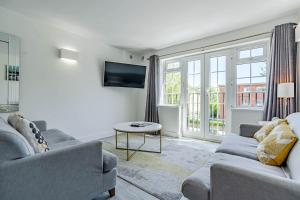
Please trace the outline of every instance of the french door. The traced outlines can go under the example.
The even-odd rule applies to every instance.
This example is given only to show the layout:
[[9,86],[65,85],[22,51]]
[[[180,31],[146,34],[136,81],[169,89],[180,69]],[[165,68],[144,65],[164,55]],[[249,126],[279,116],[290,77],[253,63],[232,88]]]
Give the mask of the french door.
[[231,83],[230,72],[230,53],[225,51],[223,52],[217,52],[185,58],[183,62],[183,82],[182,86],[183,96],[182,115],[183,135],[185,136],[205,139],[214,140],[220,140],[222,136],[224,136],[229,128],[230,111],[229,107],[230,103],[229,100]]

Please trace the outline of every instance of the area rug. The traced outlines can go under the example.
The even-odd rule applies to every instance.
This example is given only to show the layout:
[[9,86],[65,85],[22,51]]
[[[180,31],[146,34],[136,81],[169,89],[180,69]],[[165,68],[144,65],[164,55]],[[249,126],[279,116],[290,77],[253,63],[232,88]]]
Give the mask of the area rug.
[[[219,145],[215,143],[190,139],[179,139],[163,137],[162,144],[162,154],[152,153],[138,152],[132,157],[130,161],[126,161],[126,151],[120,150],[116,150],[115,145],[115,137],[111,137],[103,139],[103,145],[104,149],[115,154],[119,158],[118,163],[118,176],[148,193],[162,200],[178,200],[182,198],[181,185],[184,179],[205,164],[208,159]],[[146,136],[146,143],[143,147],[143,149],[150,150],[159,150],[159,136]],[[143,136],[139,135],[130,135],[130,148],[137,148],[143,141]],[[125,135],[118,135],[118,142],[119,146],[125,147],[126,141]]]

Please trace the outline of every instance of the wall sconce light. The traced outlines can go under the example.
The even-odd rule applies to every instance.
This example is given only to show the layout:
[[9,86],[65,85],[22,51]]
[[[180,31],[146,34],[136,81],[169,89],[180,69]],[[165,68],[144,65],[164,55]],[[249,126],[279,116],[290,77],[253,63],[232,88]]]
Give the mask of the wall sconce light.
[[59,58],[64,61],[70,63],[77,63],[79,54],[78,53],[77,51],[66,49],[59,49]]

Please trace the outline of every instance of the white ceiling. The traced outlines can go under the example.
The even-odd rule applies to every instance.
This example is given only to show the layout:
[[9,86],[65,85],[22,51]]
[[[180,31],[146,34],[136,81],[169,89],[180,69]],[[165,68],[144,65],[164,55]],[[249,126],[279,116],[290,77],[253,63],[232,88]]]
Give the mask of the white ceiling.
[[300,5],[300,0],[0,0],[0,6],[16,11],[28,16],[40,19],[66,30],[74,32],[83,35],[91,34],[100,36],[113,45],[137,50],[148,49],[158,49],[176,44],[217,34],[260,23],[296,12]]

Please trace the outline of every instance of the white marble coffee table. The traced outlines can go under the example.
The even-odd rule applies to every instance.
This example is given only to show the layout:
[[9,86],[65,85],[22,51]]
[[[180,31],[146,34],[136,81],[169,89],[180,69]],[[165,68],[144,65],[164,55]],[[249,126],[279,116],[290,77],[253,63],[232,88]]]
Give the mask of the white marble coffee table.
[[[127,161],[131,160],[130,159],[137,151],[155,153],[161,153],[162,145],[162,139],[160,130],[163,129],[161,125],[157,123],[147,122],[124,122],[126,123],[121,123],[117,124],[113,127],[116,133],[116,149],[125,150],[127,151]],[[160,147],[159,151],[156,151],[144,150],[140,148],[146,143],[146,134],[153,134],[155,133],[159,134],[160,140]],[[143,134],[144,138],[144,142],[138,148],[134,149],[129,147],[129,135],[130,133],[139,134]],[[125,133],[126,135],[126,148],[120,147],[118,147],[118,132]],[[135,123],[146,125],[142,127],[136,127],[130,126],[133,124],[137,124]],[[130,156],[129,151],[134,151]]]

